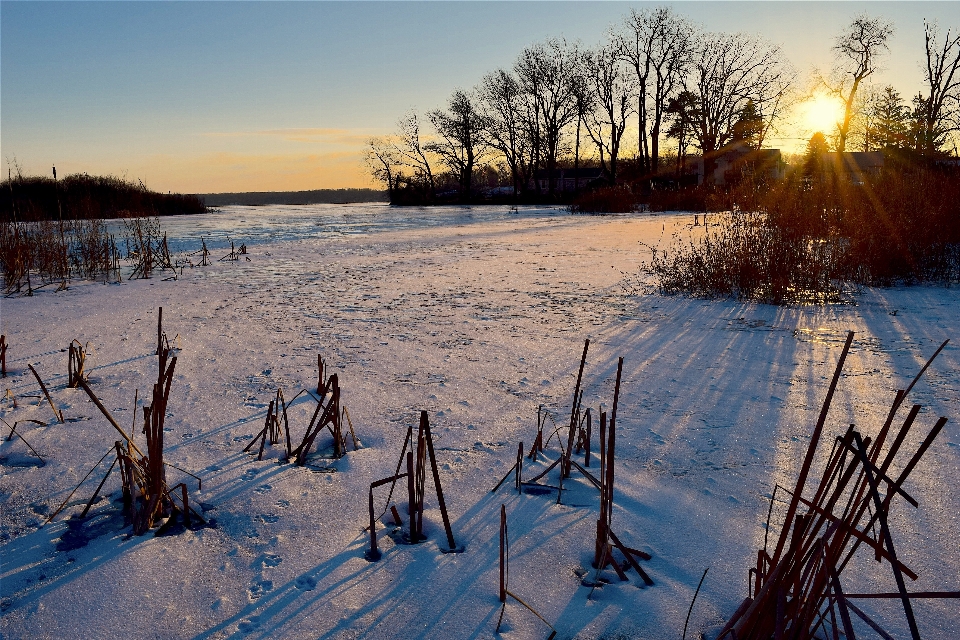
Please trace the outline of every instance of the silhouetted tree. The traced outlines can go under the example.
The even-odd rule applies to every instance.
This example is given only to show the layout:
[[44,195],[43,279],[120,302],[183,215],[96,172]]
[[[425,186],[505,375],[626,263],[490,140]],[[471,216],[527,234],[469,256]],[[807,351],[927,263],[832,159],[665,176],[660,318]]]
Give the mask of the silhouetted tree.
[[396,185],[395,179],[401,163],[399,159],[397,150],[393,141],[386,137],[378,136],[369,139],[364,155],[364,163],[371,175],[374,179],[385,184],[391,199]]
[[483,115],[484,132],[487,145],[501,153],[510,172],[514,193],[518,193],[526,188],[529,178],[526,168],[532,163],[532,146],[525,123],[525,114],[529,111],[525,93],[514,75],[508,71],[502,69],[484,76],[479,89],[479,107]]
[[[622,59],[614,43],[609,43],[584,56],[583,61],[587,85],[593,94],[595,103],[594,109],[588,111],[585,120],[588,133],[597,147],[600,157],[601,166],[608,169],[610,184],[615,184],[622,137],[628,120],[633,111],[634,91]],[[604,161],[605,155],[609,160],[609,165]]]
[[939,30],[936,23],[931,24],[925,21],[925,81],[929,93],[925,96],[920,96],[917,106],[918,149],[923,153],[932,154],[940,150],[951,133],[960,130],[960,32],[952,33],[948,28],[941,45],[939,41]]
[[533,113],[528,115],[527,123],[530,128],[531,138],[535,145],[536,158],[541,161],[549,176],[549,193],[555,192],[556,170],[564,129],[577,119],[577,104],[575,92],[576,75],[575,71],[579,56],[578,48],[561,39],[550,39],[529,47],[522,52],[515,66],[515,71],[522,86],[532,99]]
[[856,113],[856,102],[858,91],[862,83],[877,70],[878,58],[889,49],[887,42],[894,32],[892,24],[881,19],[860,15],[855,18],[843,34],[837,37],[833,48],[837,62],[829,78],[820,78],[821,82],[829,92],[844,102],[844,118],[838,126],[836,151],[841,152],[845,151],[852,121]]
[[825,155],[831,151],[825,135],[819,131],[814,133],[808,142],[804,158],[804,174],[807,176],[818,176],[822,174],[823,168],[823,159]]
[[431,198],[435,197],[436,191],[436,183],[429,156],[429,150],[421,140],[420,125],[417,113],[413,109],[398,121],[398,130],[396,151],[400,160],[414,171],[414,181],[421,183]]
[[665,111],[666,117],[670,123],[666,135],[677,140],[678,149],[677,164],[677,175],[683,175],[685,168],[685,157],[694,135],[694,129],[700,117],[697,106],[698,102],[695,94],[687,90],[683,90],[675,98],[671,98]]
[[737,120],[732,127],[731,138],[733,142],[739,142],[745,144],[750,147],[756,149],[760,148],[760,142],[763,129],[763,121],[757,110],[755,103],[752,99],[748,99],[746,103],[741,110]]
[[638,117],[638,156],[644,172],[656,172],[659,165],[659,145],[665,112],[670,99],[680,89],[692,59],[695,28],[687,19],[674,13],[672,7],[663,6],[652,9],[634,10],[625,18],[623,29],[614,36],[620,53],[632,68],[637,86],[636,95],[636,113]]
[[466,202],[472,195],[472,178],[478,159],[485,152],[484,119],[476,108],[473,99],[461,90],[456,90],[449,100],[448,111],[435,110],[428,113],[428,117],[441,140],[427,145],[427,149],[438,155],[441,162],[457,177],[461,201]]
[[735,124],[749,101],[753,100],[755,111],[765,121],[760,139],[786,106],[785,98],[793,80],[794,72],[784,60],[778,47],[743,34],[704,34],[698,45],[699,54],[693,69],[693,81],[698,102],[697,108],[699,117],[695,130],[697,142],[704,155],[706,175],[713,175],[711,154],[724,146],[733,139]]
[[876,149],[897,149],[907,147],[910,141],[911,111],[897,91],[892,86],[888,85],[871,97],[866,111],[868,119],[865,129],[865,141],[864,150],[868,151]]
[[574,172],[575,176],[574,191],[579,193],[579,174],[581,155],[581,132],[587,118],[593,111],[596,105],[597,97],[595,92],[591,90],[588,69],[583,59],[576,67],[576,74],[574,78],[574,94],[576,103],[577,115],[574,146]]

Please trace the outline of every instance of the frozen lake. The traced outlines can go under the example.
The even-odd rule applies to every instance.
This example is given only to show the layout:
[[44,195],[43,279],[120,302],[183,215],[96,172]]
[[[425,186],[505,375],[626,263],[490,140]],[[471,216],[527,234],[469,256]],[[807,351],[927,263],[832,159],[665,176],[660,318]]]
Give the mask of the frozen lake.
[[[564,207],[523,206],[515,208],[507,206],[450,206],[426,208],[422,207],[395,207],[382,203],[359,203],[354,204],[279,205],[261,206],[226,206],[201,215],[164,217],[160,219],[162,229],[167,233],[171,250],[175,252],[191,252],[200,249],[201,238],[205,239],[210,252],[229,246],[231,241],[249,246],[271,242],[375,234],[387,231],[400,231],[475,224],[507,220],[571,215]],[[114,228],[122,231],[122,224],[113,221]]]

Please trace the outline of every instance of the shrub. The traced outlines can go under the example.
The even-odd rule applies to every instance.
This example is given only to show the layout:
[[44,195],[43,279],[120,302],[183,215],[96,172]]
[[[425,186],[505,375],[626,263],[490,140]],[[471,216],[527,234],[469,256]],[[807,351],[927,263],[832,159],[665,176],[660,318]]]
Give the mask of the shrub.
[[626,213],[635,210],[637,201],[633,193],[626,186],[607,186],[586,192],[577,197],[570,206],[571,212],[576,213],[606,214],[615,213]]
[[669,250],[655,250],[651,261],[644,266],[662,292],[708,297],[732,297],[774,303],[840,301],[851,286],[925,282],[944,284],[960,282],[960,175],[949,169],[919,164],[893,167],[884,174],[866,179],[859,184],[837,177],[810,180],[799,173],[761,189],[748,185],[706,196],[707,210],[711,201],[729,206],[728,212],[710,217],[715,223],[702,237],[684,242],[677,240]]
[[795,302],[833,302],[842,300],[842,285],[846,275],[843,259],[844,244],[836,238],[815,241],[794,236],[769,223],[766,214],[735,211],[711,215],[711,226],[706,228],[703,236],[667,251],[654,249],[651,261],[643,266],[646,271],[654,275],[661,293],[669,294],[680,293],[700,297],[732,297],[776,304]]

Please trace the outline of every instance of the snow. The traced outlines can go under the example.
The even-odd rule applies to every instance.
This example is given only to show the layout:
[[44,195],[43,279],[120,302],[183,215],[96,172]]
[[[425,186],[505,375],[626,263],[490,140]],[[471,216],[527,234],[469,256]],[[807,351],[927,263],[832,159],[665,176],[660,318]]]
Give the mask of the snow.
[[[185,270],[179,281],[141,280],[115,285],[74,282],[68,291],[0,300],[0,330],[8,337],[8,376],[0,382],[19,402],[0,402],[0,418],[23,422],[17,429],[47,459],[42,467],[19,440],[0,442],[0,637],[5,638],[493,638],[498,616],[499,510],[506,504],[510,535],[510,588],[557,628],[559,638],[678,638],[703,569],[710,568],[690,617],[688,639],[723,622],[747,594],[747,572],[762,545],[773,484],[792,487],[848,329],[857,332],[824,432],[827,440],[854,423],[868,435],[877,432],[898,388],[904,388],[942,341],[960,335],[960,291],[954,288],[865,289],[853,305],[781,307],[657,296],[637,273],[649,245],[695,232],[690,215],[573,216],[554,209],[462,208],[396,210],[377,205],[308,207],[230,207],[209,216],[162,220],[177,250],[194,250],[204,235],[215,259],[229,251],[229,239],[247,244],[250,259]],[[90,345],[89,384],[125,429],[156,377],[156,316],[162,305],[165,330],[180,348],[168,409],[165,460],[202,478],[204,485],[170,468],[170,485],[184,480],[214,526],[166,536],[133,536],[118,513],[119,479],[113,474],[86,522],[74,521],[106,470],[101,465],[51,524],[42,524],[118,437],[83,391],[66,388],[67,346],[73,338]],[[517,442],[531,446],[539,404],[566,423],[584,340],[592,340],[584,374],[584,406],[611,408],[618,356],[625,359],[618,412],[614,529],[624,543],[653,555],[641,564],[656,584],[646,588],[633,571],[592,592],[580,583],[590,568],[598,507],[597,491],[575,472],[559,506],[555,495],[518,495],[510,482],[490,493],[515,460]],[[925,406],[905,447],[912,451],[941,414],[950,420],[905,487],[921,503],[918,510],[895,500],[891,521],[898,556],[920,576],[910,591],[960,590],[960,493],[960,349],[951,341],[907,399]],[[241,450],[260,429],[274,392],[316,388],[316,354],[336,373],[362,448],[335,462],[314,455],[312,469],[282,463],[280,447],[267,447],[263,462]],[[369,483],[394,473],[404,434],[428,410],[446,499],[461,554],[448,554],[437,503],[428,479],[424,545],[394,544],[389,510],[379,526],[382,561],[366,562]],[[956,600],[917,600],[914,605],[924,639],[953,638],[960,624]],[[895,591],[890,567],[867,555],[844,572],[846,591]],[[549,627],[511,599],[499,635],[508,640],[547,637]],[[897,638],[907,633],[899,603],[865,600],[860,606]],[[302,395],[290,410],[293,440],[301,438],[313,405]],[[68,421],[57,423],[26,364],[36,367]],[[400,483],[393,498],[405,520],[405,486]],[[546,452],[550,461],[559,453],[555,438]],[[378,513],[387,496],[377,490]]]

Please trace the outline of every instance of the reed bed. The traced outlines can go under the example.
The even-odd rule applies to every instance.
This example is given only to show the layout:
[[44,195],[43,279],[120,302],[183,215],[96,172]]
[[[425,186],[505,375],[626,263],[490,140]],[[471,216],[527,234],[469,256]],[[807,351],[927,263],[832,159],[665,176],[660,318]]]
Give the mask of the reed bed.
[[3,275],[4,293],[8,295],[32,295],[35,290],[53,284],[64,289],[72,279],[101,280],[105,283],[122,280],[121,266],[128,267],[128,278],[150,278],[156,271],[166,274],[169,279],[176,279],[182,265],[172,255],[158,217],[128,217],[123,220],[123,232],[119,243],[115,234],[110,233],[104,220],[88,219],[57,221],[44,220],[29,222],[0,221],[0,269]]

